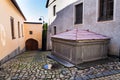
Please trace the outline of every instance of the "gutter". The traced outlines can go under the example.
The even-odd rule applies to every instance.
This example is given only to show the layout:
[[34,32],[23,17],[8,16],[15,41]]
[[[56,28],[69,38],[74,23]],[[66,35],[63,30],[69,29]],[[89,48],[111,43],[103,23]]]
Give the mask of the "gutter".
[[47,0],[46,7],[47,9],[48,7],[49,0]]
[[37,22],[24,22],[24,24],[41,24],[43,23]]
[[46,7],[47,8],[54,2],[57,0],[53,0],[49,5],[49,0],[47,0]]

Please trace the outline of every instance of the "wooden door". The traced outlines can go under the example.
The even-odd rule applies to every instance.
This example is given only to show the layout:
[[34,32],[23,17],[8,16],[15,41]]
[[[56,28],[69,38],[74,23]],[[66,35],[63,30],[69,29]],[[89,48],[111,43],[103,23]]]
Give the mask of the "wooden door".
[[38,41],[37,41],[33,39],[28,39],[25,44],[26,46],[26,50],[38,50]]

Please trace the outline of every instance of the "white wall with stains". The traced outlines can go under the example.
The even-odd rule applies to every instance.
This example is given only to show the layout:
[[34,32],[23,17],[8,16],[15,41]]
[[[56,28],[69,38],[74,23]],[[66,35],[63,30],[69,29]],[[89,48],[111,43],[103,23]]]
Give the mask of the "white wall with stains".
[[[91,31],[101,34],[108,36],[111,38],[110,45],[109,44],[110,49],[108,50],[110,50],[109,54],[112,55],[119,55],[120,51],[120,14],[119,16],[120,12],[120,0],[114,0],[114,13],[113,20],[105,21],[98,21],[99,5],[99,0],[73,0],[71,3],[73,4],[69,4],[65,3],[64,5],[66,4],[68,6],[66,6],[60,10],[58,11],[56,16],[54,20],[49,24],[49,28],[48,32],[51,33],[52,36],[54,32],[53,27],[56,26],[57,28],[56,27],[57,34],[58,34],[67,30],[74,29],[72,28],[88,29]],[[75,5],[76,5],[81,3],[83,3],[83,23],[81,24],[74,24],[75,18]],[[51,48],[50,44],[49,46],[50,39],[50,35],[48,38],[48,48]],[[48,8],[49,12],[51,12],[53,11],[49,9],[49,6]],[[62,7],[64,6],[60,3],[59,6],[61,5]]]

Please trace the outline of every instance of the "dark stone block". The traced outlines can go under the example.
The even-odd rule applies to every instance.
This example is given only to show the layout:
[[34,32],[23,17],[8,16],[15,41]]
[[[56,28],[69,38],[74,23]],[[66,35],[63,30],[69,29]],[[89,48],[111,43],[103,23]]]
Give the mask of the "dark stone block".
[[120,73],[115,70],[111,70],[111,73],[115,74]]
[[91,79],[96,78],[96,76],[94,75],[89,75],[87,76]]
[[94,75],[97,77],[101,77],[105,76],[101,73]]
[[104,76],[108,76],[112,74],[112,72],[110,71],[106,71],[102,73]]
[[83,76],[83,78],[82,76],[83,80],[87,80],[91,79],[87,76]]
[[80,77],[76,77],[75,80],[83,80],[81,76]]
[[116,70],[114,71],[117,71],[119,73],[120,73],[120,69]]
[[20,80],[16,77],[12,77],[11,80]]
[[109,74],[111,75],[115,74],[114,73],[113,74],[110,70]]

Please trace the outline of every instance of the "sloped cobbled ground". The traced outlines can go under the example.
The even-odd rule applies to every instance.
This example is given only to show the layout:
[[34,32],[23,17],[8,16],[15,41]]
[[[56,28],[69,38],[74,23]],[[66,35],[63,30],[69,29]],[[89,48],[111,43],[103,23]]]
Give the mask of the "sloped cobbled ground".
[[[90,66],[84,69],[79,69],[75,67],[69,68],[65,67],[62,65],[52,60],[47,58],[46,56],[51,53],[49,52],[51,51],[44,51],[46,52],[38,51],[33,51],[29,52],[25,52],[19,55],[5,63],[1,66],[0,76],[0,80],[120,80],[120,62],[117,61],[105,63],[106,64],[101,64],[94,66]],[[43,66],[46,64],[52,64],[56,65],[56,67],[49,70],[43,69]]]

